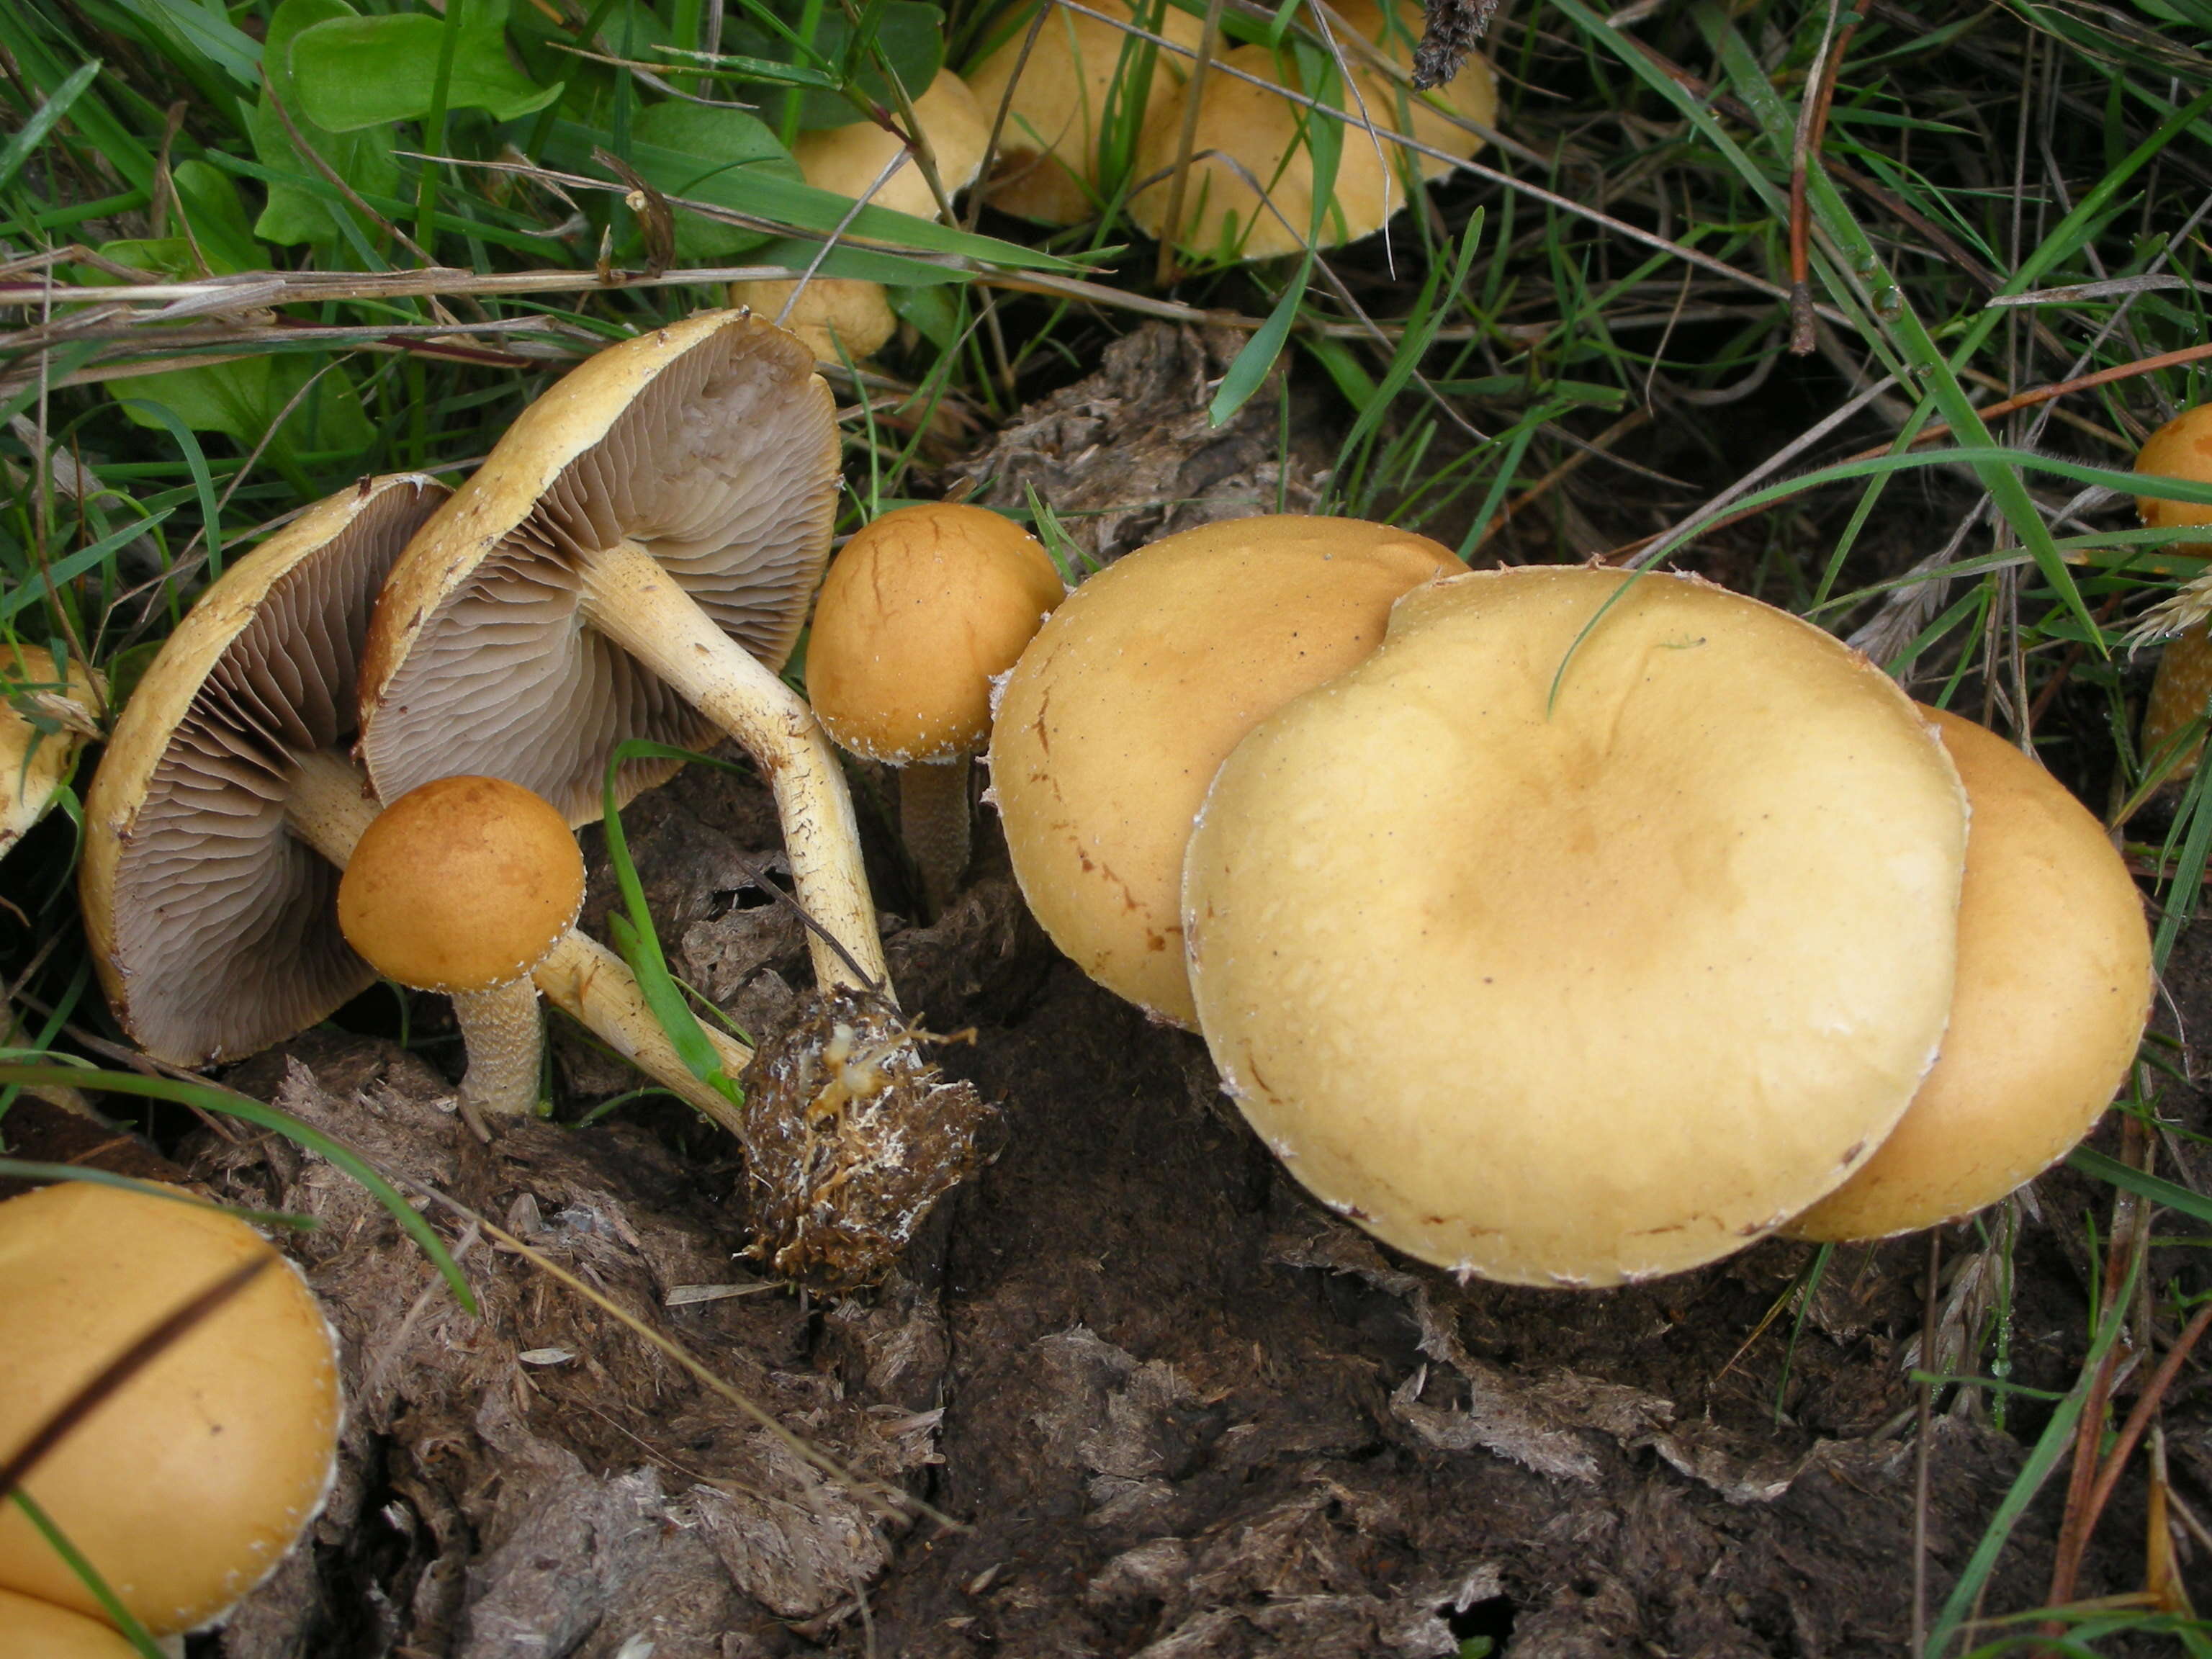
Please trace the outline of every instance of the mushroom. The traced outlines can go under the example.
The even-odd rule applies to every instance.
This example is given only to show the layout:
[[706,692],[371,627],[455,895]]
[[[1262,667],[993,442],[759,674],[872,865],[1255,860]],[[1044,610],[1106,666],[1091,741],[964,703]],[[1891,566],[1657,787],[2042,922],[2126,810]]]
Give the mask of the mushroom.
[[[1134,171],[1152,181],[1130,198],[1130,218],[1144,232],[1201,257],[1251,260],[1301,252],[1315,226],[1315,178],[1307,130],[1314,120],[1334,120],[1340,127],[1340,155],[1331,198],[1322,211],[1314,246],[1326,247],[1358,240],[1379,230],[1406,202],[1407,183],[1439,177],[1480,149],[1482,140],[1460,122],[1493,125],[1498,109],[1494,79],[1486,61],[1472,56],[1450,87],[1431,94],[1415,92],[1373,64],[1352,58],[1350,88],[1340,81],[1322,110],[1310,110],[1270,88],[1297,84],[1285,71],[1289,57],[1255,45],[1222,53],[1217,64],[1235,73],[1211,72],[1147,117]],[[1385,11],[1370,0],[1347,0],[1339,10],[1343,22],[1383,61],[1402,69],[1411,64],[1414,35],[1394,8]],[[1178,161],[1184,156],[1185,101],[1198,99],[1177,225],[1168,228]],[[1404,133],[1439,155],[1415,152],[1369,132],[1370,127]]]
[[536,1103],[544,1048],[538,991],[530,975],[573,927],[586,890],[583,858],[562,815],[542,798],[503,780],[459,775],[426,783],[392,801],[362,835],[338,886],[337,920],[348,943],[379,972],[404,986],[449,994],[465,1039],[469,1061],[459,1101],[463,1109],[500,1116],[527,1115]]
[[[799,899],[827,936],[811,939],[817,980],[824,984],[881,984],[886,976],[850,800],[834,752],[809,707],[779,678],[828,553],[838,482],[839,441],[831,399],[805,347],[791,335],[739,311],[706,313],[609,348],[576,368],[520,414],[481,467],[417,533],[392,574],[372,619],[361,673],[362,757],[379,796],[389,799],[435,778],[462,774],[503,777],[547,798],[575,825],[595,820],[611,750],[629,738],[696,749],[726,730],[751,752],[775,794]],[[667,775],[665,762],[632,765],[629,787]]]
[[[815,276],[803,281],[762,280],[731,283],[728,301],[774,319],[807,344],[819,362],[841,362],[841,352],[856,361],[872,355],[890,340],[897,325],[881,283]],[[804,133],[792,150],[808,185],[927,220],[938,218],[940,206],[911,149],[898,135],[871,120]],[[964,82],[946,68],[912,104],[915,122],[948,199],[973,181],[981,164],[989,121]],[[900,156],[906,158],[884,177]]]
[[2063,1157],[2105,1110],[2134,1059],[2149,1011],[2153,981],[2150,938],[2136,884],[2103,826],[2033,758],[1980,726],[1942,711],[1924,708],[1958,769],[1972,811],[1959,919],[1956,988],[1940,1056],[1899,1124],[1852,1178],[1784,1228],[1794,1237],[1826,1241],[1872,1238],[1917,1230],[1968,1214],[1999,1200]]
[[139,1650],[109,1625],[13,1591],[0,1590],[0,1649],[15,1659],[138,1659]]
[[[122,712],[88,794],[80,892],[98,970],[118,1020],[141,1048],[171,1064],[195,1067],[248,1055],[314,1024],[374,982],[374,971],[346,945],[335,919],[338,876],[377,808],[342,746],[352,734],[356,669],[374,595],[404,544],[446,492],[426,477],[374,478],[316,505],[224,572],[169,638]],[[729,1102],[695,1078],[674,1050],[621,959],[573,929],[535,975],[544,994],[655,1079],[718,1121],[730,1121]],[[733,1078],[750,1057],[740,1046],[714,1037]]]
[[1224,1087],[1262,1138],[1313,1194],[1401,1250],[1462,1273],[1535,1285],[1608,1285],[1701,1265],[1779,1227],[1859,1169],[1903,1114],[1934,1059],[1950,1007],[1966,807],[1954,769],[1910,701],[1873,665],[1796,617],[1693,579],[1589,568],[1522,568],[1455,577],[1402,599],[1375,654],[1258,724],[1220,768],[1188,848],[1182,900],[1195,1006]]
[[[2146,763],[2154,762],[2190,723],[2203,715],[2212,697],[2212,623],[2204,619],[2204,605],[2186,603],[2197,596],[2197,582],[2181,594],[2187,625],[2163,648],[2142,720],[2138,746]],[[2187,409],[2154,433],[2138,453],[2134,468],[2138,473],[2212,483],[2212,404]],[[2160,529],[2212,525],[2212,505],[2146,496],[2136,499],[2139,518],[2146,527]],[[2197,771],[2202,741],[2166,774],[2168,783],[2185,781]],[[2178,543],[2176,551],[2203,553],[2211,550],[2205,542]]]
[[805,664],[809,699],[830,736],[850,753],[899,769],[901,833],[921,874],[928,908],[940,911],[969,861],[969,760],[987,744],[991,729],[990,682],[1011,666],[1066,592],[1059,572],[1039,542],[998,513],[963,505],[926,504],[895,509],[875,519],[854,536],[832,563],[817,600]]
[[[335,1337],[300,1273],[242,1220],[179,1191],[172,1197],[68,1181],[0,1203],[0,1351],[7,1354],[7,1386],[0,1390],[0,1459],[18,1449],[87,1382],[149,1329],[256,1257],[270,1267],[164,1349],[92,1410],[24,1479],[26,1490],[140,1621],[157,1635],[193,1629],[219,1615],[275,1568],[322,1504],[334,1477],[340,1406]],[[100,1609],[84,1583],[16,1505],[0,1502],[0,1587],[96,1618]]]
[[35,646],[0,641],[0,856],[3,856],[48,810],[58,790],[70,780],[77,752],[87,739],[99,736],[96,712],[105,698],[104,684],[96,672],[73,658],[64,671],[47,650]]
[[1285,702],[1351,667],[1379,644],[1392,604],[1412,587],[1464,568],[1443,546],[1411,532],[1354,520],[1276,514],[1220,522],[1176,533],[1121,557],[1073,592],[1020,656],[999,701],[990,749],[992,788],[1024,897],[1056,945],[1091,977],[1163,1020],[1194,1028],[1197,1016],[1185,973],[1178,895],[1186,842],[1212,773],[1249,729]]
[[[997,123],[1002,104],[1006,112],[983,198],[993,208],[1049,225],[1073,225],[1091,218],[1115,183],[1102,155],[1115,127],[1133,131],[1164,106],[1172,106],[1190,60],[1147,42],[1109,21],[1045,1],[1048,9],[1024,62],[1035,9],[1021,9],[1002,21],[996,45],[966,76],[988,123]],[[1169,3],[1139,5],[1133,0],[1106,0],[1091,9],[1121,16],[1194,52],[1204,32],[1200,20]]]

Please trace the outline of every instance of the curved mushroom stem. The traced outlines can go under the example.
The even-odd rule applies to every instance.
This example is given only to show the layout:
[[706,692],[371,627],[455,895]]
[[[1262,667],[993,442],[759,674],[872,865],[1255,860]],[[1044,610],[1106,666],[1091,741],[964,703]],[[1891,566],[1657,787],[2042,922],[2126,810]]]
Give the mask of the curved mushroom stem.
[[848,951],[860,975],[820,938],[809,938],[817,980],[823,986],[891,993],[860,854],[857,820],[836,753],[808,704],[719,628],[641,547],[629,541],[578,555],[586,618],[737,739],[752,755],[774,793],[798,900],[818,926]]
[[[692,1074],[647,1005],[629,969],[617,956],[573,927],[532,972],[537,988],[547,999],[623,1055],[625,1060],[727,1131],[740,1133],[741,1118],[730,1100]],[[359,769],[335,751],[319,751],[295,757],[292,793],[287,803],[287,823],[294,832],[339,868],[345,866],[362,833],[379,811]],[[734,1080],[752,1058],[750,1048],[705,1027],[725,1073]]]
[[963,755],[944,762],[912,762],[898,769],[901,832],[905,845],[921,875],[930,919],[933,921],[949,902],[969,862],[971,844],[969,794],[970,758]]
[[454,991],[450,997],[466,1044],[467,1068],[461,1087],[460,1103],[465,1115],[471,1109],[487,1119],[532,1115],[537,1106],[544,1049],[543,1022],[537,988],[532,978],[526,976],[504,985],[472,992]]

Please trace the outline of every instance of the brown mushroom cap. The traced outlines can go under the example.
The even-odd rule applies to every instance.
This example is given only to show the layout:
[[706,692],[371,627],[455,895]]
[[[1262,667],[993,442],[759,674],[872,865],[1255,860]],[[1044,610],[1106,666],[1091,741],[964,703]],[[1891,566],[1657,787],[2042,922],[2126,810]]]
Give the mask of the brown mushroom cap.
[[337,889],[338,919],[349,943],[380,972],[404,985],[447,994],[491,989],[525,978],[571,927],[580,908],[586,878],[581,853],[562,815],[542,798],[503,780],[462,775],[422,785],[394,801],[365,830]]
[[374,981],[330,921],[338,871],[285,827],[286,800],[304,757],[344,744],[354,734],[356,668],[374,598],[404,545],[447,492],[427,477],[404,475],[370,480],[316,505],[223,573],[170,637],[123,709],[88,794],[81,896],[103,984],[124,1027],[150,1054],[191,1067],[248,1054],[319,1021]]
[[[2160,759],[2162,752],[2185,727],[2203,715],[2212,699],[2212,624],[2197,621],[2164,645],[2142,714],[2137,751],[2147,766]],[[2203,745],[2201,738],[2195,751],[2181,757],[2166,775],[2168,783],[2179,783],[2195,775]]]
[[1124,556],[1071,593],[1019,659],[1000,699],[991,744],[992,787],[1024,896],[1054,943],[1091,977],[1159,1017],[1188,1027],[1197,1019],[1183,966],[1178,896],[1186,841],[1213,771],[1250,728],[1287,701],[1357,663],[1380,642],[1393,602],[1412,587],[1463,568],[1446,548],[1412,532],[1353,520],[1275,515],[1221,522],[1177,533]]
[[[490,456],[412,542],[373,619],[362,673],[362,757],[380,796],[389,800],[439,776],[503,776],[548,799],[577,825],[600,817],[602,781],[612,748],[631,738],[697,749],[715,740],[715,726],[623,648],[584,622],[582,586],[569,564],[569,550],[629,542],[643,547],[722,631],[769,668],[780,668],[793,646],[829,550],[840,453],[831,400],[807,350],[787,332],[736,311],[704,313],[601,352],[573,370],[521,412]],[[672,763],[640,760],[624,767],[626,794],[670,776]]]
[[2104,1111],[2135,1058],[2153,991],[2151,943],[2137,888],[2102,825],[2035,760],[1982,727],[1949,714],[1926,708],[1961,775],[1972,811],[1960,913],[1956,989],[1940,1056],[1899,1124],[1859,1172],[1784,1230],[1796,1237],[1829,1241],[1878,1237],[1935,1225],[1992,1204],[2063,1157]]
[[[320,1505],[333,1476],[340,1408],[334,1336],[298,1272],[276,1256],[270,1268],[130,1378],[30,1472],[24,1486],[132,1612],[156,1634],[196,1628],[232,1604],[275,1567]],[[240,1219],[208,1206],[83,1182],[63,1182],[0,1204],[0,1346],[5,1346],[7,1386],[0,1390],[0,1458],[15,1450],[91,1376],[161,1319],[270,1246]],[[0,1586],[97,1617],[99,1608],[83,1583],[14,1504],[0,1504]]]
[[[2134,470],[2140,474],[2177,477],[2195,482],[2212,482],[2212,404],[2186,409],[2153,434],[2137,454]],[[2150,528],[2171,528],[2212,524],[2212,505],[2147,496],[2136,499],[2141,522]],[[2202,546],[2194,543],[2179,544],[2184,550]]]
[[[1054,6],[1015,83],[1031,14],[1024,9],[1001,21],[1001,42],[966,76],[988,124],[995,120],[1010,82],[1015,85],[991,173],[984,185],[985,199],[1000,210],[1050,225],[1076,224],[1094,216],[1101,190],[1097,153],[1109,114],[1121,119],[1114,100],[1129,96],[1136,78],[1133,66],[1146,44],[1113,24],[1068,9]],[[1125,15],[1188,50],[1196,50],[1204,30],[1199,19],[1170,4],[1140,8],[1127,0],[1104,0],[1092,9]],[[1156,47],[1140,120],[1148,120],[1164,106],[1172,106],[1192,60]]]
[[1955,771],[1909,700],[1866,659],[1789,614],[1692,579],[1527,567],[1449,579],[1401,600],[1381,650],[1257,726],[1220,768],[1189,845],[1182,893],[1194,994],[1210,1050],[1240,1109],[1310,1192],[1404,1251],[1456,1271],[1522,1284],[1599,1286],[1683,1269],[1723,1255],[1787,1221],[1858,1169],[1899,1118],[1933,1060],[1950,1006],[1966,808]]
[[981,507],[932,503],[904,507],[880,515],[853,536],[832,564],[817,601],[805,662],[808,696],[832,738],[856,756],[895,765],[946,760],[978,752],[988,739],[990,680],[1008,670],[1066,592],[1059,573],[1041,544],[1009,519]]
[[[76,755],[87,738],[97,730],[94,714],[104,695],[99,676],[81,662],[72,659],[64,675],[48,650],[34,646],[0,641],[0,857],[41,817],[71,774]],[[27,718],[23,709],[29,708],[39,719]]]
[[0,1650],[14,1659],[137,1659],[137,1650],[111,1626],[30,1596],[0,1589]]

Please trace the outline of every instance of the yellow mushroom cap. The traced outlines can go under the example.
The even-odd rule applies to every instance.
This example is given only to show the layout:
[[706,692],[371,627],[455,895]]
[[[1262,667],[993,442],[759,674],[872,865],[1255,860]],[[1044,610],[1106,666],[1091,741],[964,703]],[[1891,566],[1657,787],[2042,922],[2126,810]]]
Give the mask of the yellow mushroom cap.
[[[1295,252],[1305,246],[1314,212],[1314,167],[1304,135],[1307,120],[1350,118],[1314,114],[1263,87],[1234,75],[1213,71],[1202,82],[1179,225],[1171,240],[1197,256],[1255,259]],[[1358,240],[1379,229],[1407,202],[1406,188],[1364,133],[1346,125],[1332,197],[1315,246],[1325,247]],[[1163,106],[1146,123],[1137,150],[1136,175],[1145,179],[1172,170],[1181,149],[1182,100]],[[1164,240],[1173,179],[1164,176],[1130,198],[1130,220],[1148,234]],[[1249,45],[1223,53],[1216,64],[1277,86],[1287,84],[1273,52]],[[1340,86],[1333,102],[1340,108],[1352,108],[1353,101]]]
[[[101,698],[98,677],[82,662],[71,659],[64,676],[49,651],[36,646],[0,641],[0,856],[41,817],[71,772],[76,753],[88,737],[98,731],[94,714]],[[44,730],[18,709],[18,701],[25,702],[55,730]]]
[[884,513],[857,532],[833,562],[817,603],[805,662],[808,696],[830,737],[853,754],[896,765],[955,759],[981,750],[990,732],[990,681],[1009,669],[1065,592],[1061,578],[1041,544],[1010,520],[981,507],[926,503]]
[[[2199,621],[2163,646],[2142,717],[2137,748],[2146,766],[2160,761],[2162,751],[2212,703],[2212,625]],[[2168,783],[2179,783],[2195,775],[2203,745],[2200,738],[2195,751],[2182,757],[2166,775]]]
[[[2142,474],[2177,477],[2194,482],[2212,482],[2212,404],[2185,410],[2154,433],[2137,454],[2134,471]],[[2212,524],[2212,505],[2147,496],[2138,498],[2136,504],[2142,522],[2149,528],[2165,528]],[[2179,544],[2185,550],[2202,545],[2194,543]]]
[[[158,1634],[195,1628],[230,1606],[273,1568],[321,1504],[333,1475],[340,1407],[333,1335],[301,1276],[278,1256],[274,1265],[125,1382],[27,1475],[27,1490],[136,1616]],[[0,1342],[7,1386],[0,1389],[0,1458],[15,1450],[89,1379],[146,1331],[270,1245],[241,1220],[209,1206],[84,1182],[63,1182],[0,1204]],[[0,1504],[0,1585],[90,1615],[99,1608],[82,1583],[14,1504]]]
[[1016,875],[1029,905],[1057,946],[1096,981],[1164,1019],[1190,1027],[1197,1019],[1184,969],[1178,894],[1186,841],[1213,771],[1253,726],[1289,700],[1353,665],[1380,643],[1393,601],[1415,586],[1464,568],[1446,548],[1415,533],[1354,520],[1273,514],[1198,526],[1133,551],[1078,587],[1021,656],[1000,699],[991,744],[992,794],[1001,813]]
[[1690,578],[1528,567],[1457,577],[1408,594],[1373,656],[1262,721],[1222,765],[1190,842],[1182,893],[1194,999],[1212,1058],[1246,1117],[1309,1190],[1401,1250],[1464,1273],[1531,1285],[1605,1285],[1691,1267],[1735,1250],[1801,1212],[1857,1169],[1898,1121],[1934,1059],[1950,1005],[1966,810],[1955,771],[1909,700],[1863,657],[1789,614]]
[[[1495,128],[1498,99],[1494,72],[1486,59],[1471,52],[1450,83],[1425,92],[1416,91],[1353,58],[1366,117],[1377,126],[1408,135],[1428,147],[1466,161],[1478,153],[1485,141],[1440,112]],[[1346,22],[1399,68],[1410,71],[1423,27],[1420,9],[1364,0],[1344,0],[1335,9]],[[1434,179],[1451,171],[1452,163],[1423,153],[1416,156],[1422,178]],[[1355,128],[1346,128],[1346,143],[1371,142]]]
[[580,908],[585,874],[580,852],[561,812],[523,787],[495,778],[457,775],[422,785],[392,802],[364,831],[338,887],[339,924],[354,949],[386,976],[416,988],[448,993],[484,990],[517,981],[530,972],[569,929]]
[[[1032,15],[1024,9],[1005,21],[1006,35],[966,76],[988,124],[995,120],[1010,82],[1015,85],[984,199],[1000,210],[1050,225],[1076,224],[1093,216],[1100,191],[1098,151],[1109,118],[1127,119],[1115,100],[1131,97],[1138,79],[1134,65],[1147,49],[1155,54],[1138,121],[1147,121],[1162,108],[1176,106],[1175,92],[1188,72],[1189,58],[1147,44],[1115,25],[1069,9],[1053,6],[1016,83],[1013,80]],[[1091,9],[1125,17],[1193,52],[1202,36],[1200,20],[1171,4],[1135,6],[1128,0],[1103,0]]]
[[797,279],[759,279],[731,283],[727,295],[731,305],[748,307],[763,319],[783,319],[780,325],[805,343],[818,363],[841,363],[848,358],[856,362],[880,350],[895,335],[898,325],[883,284],[870,280],[817,276],[808,280],[787,313],[784,307],[799,284]]
[[1928,709],[1966,787],[1972,815],[1959,921],[1957,981],[1948,1031],[1937,1061],[1901,1121],[1862,1170],[1784,1230],[1797,1237],[1828,1241],[1883,1237],[1954,1219],[1995,1202],[2063,1157],[2103,1112],[2135,1057],[2151,1003],[2151,942],[2136,887],[2102,825],[2035,760],[1982,727],[1946,713]]
[[27,1595],[0,1589],[0,1651],[13,1659],[137,1659],[137,1650],[109,1625]]

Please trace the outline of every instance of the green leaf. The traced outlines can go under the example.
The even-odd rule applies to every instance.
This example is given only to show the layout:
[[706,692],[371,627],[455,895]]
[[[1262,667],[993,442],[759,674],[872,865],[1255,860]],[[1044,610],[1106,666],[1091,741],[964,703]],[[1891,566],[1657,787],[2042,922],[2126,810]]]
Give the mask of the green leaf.
[[252,234],[250,222],[229,178],[204,161],[194,158],[176,164],[172,177],[179,204],[203,256],[213,273],[228,273],[265,267],[269,262]]
[[[304,388],[320,362],[319,354],[286,352],[256,356],[228,362],[167,371],[112,383],[126,415],[137,424],[167,430],[168,423],[143,404],[161,404],[192,431],[220,433],[248,451],[261,442],[289,404]],[[304,450],[368,451],[377,441],[352,382],[343,368],[331,368],[301,402],[268,443],[270,455],[288,459]]]
[[1231,418],[1261,386],[1276,362],[1303,301],[1312,268],[1314,254],[1309,247],[1294,280],[1288,284],[1272,312],[1231,363],[1208,409],[1209,424],[1218,428]]
[[10,182],[23,164],[94,79],[101,68],[98,59],[81,64],[33,113],[29,120],[0,148],[0,188]]
[[[341,134],[421,118],[431,110],[445,21],[422,12],[370,17],[336,17],[304,29],[291,42],[290,69],[302,112],[319,127]],[[501,122],[542,109],[561,94],[562,83],[541,88],[511,62],[505,40],[505,5],[494,0],[476,0],[456,44],[447,97],[447,108],[481,107]]]
[[[794,182],[799,178],[799,167],[763,121],[742,112],[665,100],[644,110],[635,125],[629,160],[641,175],[664,194],[752,212],[760,211],[749,184],[763,171]],[[684,263],[708,262],[757,246],[768,239],[768,233],[708,219],[678,208],[675,216],[676,256]]]
[[798,100],[798,126],[803,130],[846,125],[865,118],[864,102],[895,109],[896,102],[882,65],[886,60],[911,98],[921,95],[944,64],[946,21],[940,8],[913,0],[879,0],[862,14],[866,29],[857,36],[848,17],[835,8],[824,7],[809,47],[751,21],[740,21],[726,32],[729,51],[737,55],[829,70],[845,82],[850,93],[821,90],[776,95],[775,106],[780,108],[786,95]]
[[[391,132],[381,128],[340,136],[319,126],[303,111],[290,63],[290,48],[297,35],[319,24],[356,15],[347,0],[283,0],[270,19],[263,58],[267,86],[246,124],[258,160],[274,173],[301,179],[301,185],[274,179],[268,182],[266,206],[252,228],[261,240],[286,246],[306,243],[329,247],[345,236],[349,210],[342,201],[332,200],[326,181],[297,149],[270,97],[281,98],[301,139],[350,187],[363,197],[395,195],[399,178]],[[372,228],[356,222],[356,234],[367,234]]]
[[176,46],[199,58],[249,92],[259,87],[262,44],[232,24],[219,6],[204,6],[189,0],[117,0],[119,4]]
[[895,315],[915,329],[940,350],[949,349],[958,338],[961,310],[949,284],[887,288],[887,299]]

